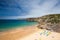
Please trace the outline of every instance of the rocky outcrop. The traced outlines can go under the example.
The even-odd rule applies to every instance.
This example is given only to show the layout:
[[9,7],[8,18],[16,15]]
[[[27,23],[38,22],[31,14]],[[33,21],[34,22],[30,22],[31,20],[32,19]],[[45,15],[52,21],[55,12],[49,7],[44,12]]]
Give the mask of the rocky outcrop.
[[25,20],[32,22],[37,22],[38,18],[28,18]]
[[60,32],[60,14],[51,14],[53,15],[48,15],[40,17],[39,21],[38,19],[39,25],[37,27],[39,28],[48,30],[56,32]]
[[40,28],[43,29],[50,30],[51,31],[60,32],[60,14],[53,14],[49,15],[46,15],[41,17],[35,18],[29,18],[26,20],[30,21],[34,21],[38,22],[38,26],[37,26],[40,30]]

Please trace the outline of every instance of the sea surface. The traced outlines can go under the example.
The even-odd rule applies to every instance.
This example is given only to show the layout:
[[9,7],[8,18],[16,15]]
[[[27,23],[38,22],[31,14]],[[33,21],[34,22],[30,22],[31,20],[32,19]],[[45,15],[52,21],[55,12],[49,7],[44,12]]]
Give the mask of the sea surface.
[[6,29],[10,29],[14,28],[23,27],[29,26],[37,24],[37,22],[31,22],[24,20],[0,20],[0,28],[1,30],[4,29],[2,30]]

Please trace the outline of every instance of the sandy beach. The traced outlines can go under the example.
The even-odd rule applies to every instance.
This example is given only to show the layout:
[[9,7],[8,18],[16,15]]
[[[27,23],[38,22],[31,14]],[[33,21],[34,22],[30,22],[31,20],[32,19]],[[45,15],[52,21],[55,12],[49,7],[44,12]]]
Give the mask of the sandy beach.
[[11,30],[3,32],[0,32],[0,40],[15,40],[19,38],[21,38],[28,35],[33,33],[37,31],[39,29],[35,26],[37,25],[33,26],[26,27],[20,28],[18,28]]
[[[38,31],[34,33],[24,37],[20,39],[17,40],[60,40],[60,33],[52,32],[44,29],[39,29]],[[47,33],[45,32],[47,31]]]
[[4,32],[0,32],[0,40],[60,40],[60,33],[54,32],[49,31],[44,29],[39,29],[36,27],[37,25],[33,26],[32,26],[21,28],[19,28],[12,30]]

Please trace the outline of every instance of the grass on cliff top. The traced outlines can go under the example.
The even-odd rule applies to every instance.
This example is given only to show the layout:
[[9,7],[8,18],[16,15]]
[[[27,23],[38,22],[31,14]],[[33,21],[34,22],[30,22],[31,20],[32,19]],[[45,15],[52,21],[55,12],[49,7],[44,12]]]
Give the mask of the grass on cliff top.
[[52,15],[47,15],[40,17],[41,19],[48,23],[50,22],[53,23],[60,23],[60,14],[50,14]]

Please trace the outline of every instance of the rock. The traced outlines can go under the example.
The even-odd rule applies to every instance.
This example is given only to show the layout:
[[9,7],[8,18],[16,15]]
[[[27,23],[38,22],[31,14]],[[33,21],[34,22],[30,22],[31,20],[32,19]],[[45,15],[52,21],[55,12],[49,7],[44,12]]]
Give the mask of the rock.
[[39,25],[37,26],[40,30],[40,28],[43,29],[44,29],[56,32],[60,32],[60,24],[59,26],[60,22],[60,14],[54,14],[52,15],[48,15],[40,17],[39,22],[38,20]]
[[56,32],[60,32],[60,14],[49,14],[51,15],[46,15],[41,17],[35,18],[27,18],[27,21],[33,22],[31,21],[38,22],[38,26],[36,26],[40,29],[44,29]]

